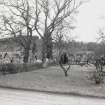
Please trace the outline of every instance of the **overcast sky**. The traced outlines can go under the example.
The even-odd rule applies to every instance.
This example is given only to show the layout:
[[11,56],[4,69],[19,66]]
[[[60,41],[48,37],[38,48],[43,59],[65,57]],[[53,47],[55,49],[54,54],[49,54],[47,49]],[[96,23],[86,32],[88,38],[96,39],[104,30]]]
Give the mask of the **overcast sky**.
[[76,16],[77,20],[77,27],[74,31],[76,32],[74,32],[77,37],[77,40],[82,41],[88,42],[92,41],[96,41],[97,37],[98,37],[97,33],[99,28],[101,28],[105,27],[105,19],[102,17],[105,17],[105,0],[89,0],[91,1],[87,3],[82,5],[79,10],[79,13],[77,17]]

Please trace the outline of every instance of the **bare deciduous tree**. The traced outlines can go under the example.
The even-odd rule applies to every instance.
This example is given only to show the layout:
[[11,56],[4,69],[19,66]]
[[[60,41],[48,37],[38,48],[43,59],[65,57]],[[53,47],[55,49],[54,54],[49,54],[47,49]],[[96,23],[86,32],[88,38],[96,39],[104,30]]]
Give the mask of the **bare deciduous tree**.
[[9,0],[6,2],[6,0],[5,0],[0,4],[6,7],[4,8],[7,8],[7,12],[9,12],[2,15],[2,24],[0,28],[2,32],[4,32],[3,34],[11,35],[14,36],[14,40],[20,45],[23,47],[24,53],[23,62],[26,63],[28,62],[29,55],[30,45],[31,47],[31,42],[33,34],[34,28],[33,29],[34,25],[35,24],[33,24],[35,20],[32,6],[31,5],[28,0],[13,0],[9,1]]
[[[66,33],[65,29],[69,30],[69,28],[62,24],[57,28],[56,33],[53,34],[56,34],[54,38],[55,46],[55,47],[57,51],[57,55],[56,53],[57,57],[57,62],[60,66],[64,73],[65,77],[69,76],[68,75],[68,71],[70,70],[71,65],[69,61],[69,54],[68,50],[67,50],[70,46],[69,41],[65,40],[66,36],[67,38],[70,37],[64,34]],[[68,60],[67,62],[64,61]],[[73,26],[72,29],[74,28]],[[71,31],[71,28],[70,29]]]
[[52,34],[57,27],[64,21],[69,17],[68,21],[72,18],[73,18],[74,13],[76,13],[77,8],[83,3],[81,2],[77,3],[76,0],[36,0],[36,18],[37,20],[35,24],[35,28],[38,34],[39,34],[43,41],[42,53],[43,57],[42,57],[43,59],[47,57],[48,58],[52,58]]

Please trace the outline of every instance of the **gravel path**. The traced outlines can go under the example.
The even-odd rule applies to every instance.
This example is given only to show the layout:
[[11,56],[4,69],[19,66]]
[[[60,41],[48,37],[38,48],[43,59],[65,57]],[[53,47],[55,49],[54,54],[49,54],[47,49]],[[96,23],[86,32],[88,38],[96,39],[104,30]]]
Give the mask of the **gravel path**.
[[105,105],[105,99],[89,98],[88,96],[87,98],[74,96],[59,95],[51,94],[47,94],[39,92],[24,91],[16,90],[6,89],[0,88],[0,105]]

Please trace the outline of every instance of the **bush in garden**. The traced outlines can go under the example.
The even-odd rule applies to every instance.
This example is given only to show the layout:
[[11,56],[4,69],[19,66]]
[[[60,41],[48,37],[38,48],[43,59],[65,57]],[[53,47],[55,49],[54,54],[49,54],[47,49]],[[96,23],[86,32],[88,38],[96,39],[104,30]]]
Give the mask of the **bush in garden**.
[[96,71],[92,72],[92,74],[91,80],[92,80],[96,83],[94,84],[98,84],[103,83],[104,75],[102,71]]
[[16,65],[15,65],[11,63],[7,63],[9,64],[2,64],[0,70],[3,74],[7,74],[8,73],[12,74],[13,73],[17,73],[18,71]]
[[98,84],[103,83],[104,77],[103,65],[104,67],[103,62],[103,61],[100,57],[100,59],[96,59],[94,65],[96,69],[93,73],[92,71],[92,74],[91,79],[94,80],[95,84]]
[[0,72],[5,75],[6,74],[6,70],[7,68],[5,64],[1,64],[3,65],[0,65]]
[[11,63],[10,63],[8,64],[7,65],[7,69],[8,73],[17,73],[18,71],[16,65],[15,65]]

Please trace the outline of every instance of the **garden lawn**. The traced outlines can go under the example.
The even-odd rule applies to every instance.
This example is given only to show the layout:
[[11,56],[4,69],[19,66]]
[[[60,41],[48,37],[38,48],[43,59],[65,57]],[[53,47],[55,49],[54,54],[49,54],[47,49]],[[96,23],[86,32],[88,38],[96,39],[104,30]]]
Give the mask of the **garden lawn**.
[[89,74],[92,70],[96,69],[91,65],[92,66],[84,66],[82,67],[78,65],[73,65],[72,67],[71,65],[71,70],[68,72],[69,76],[67,77],[65,77],[63,72],[61,68],[58,66],[48,67],[50,68],[39,69],[34,71],[18,73],[16,74],[0,75],[0,86],[10,87],[17,88],[30,89],[34,90],[46,91],[50,91],[66,93],[75,93],[85,95],[99,96],[104,97],[105,95],[105,84],[97,85],[94,84],[94,81],[89,80]]

